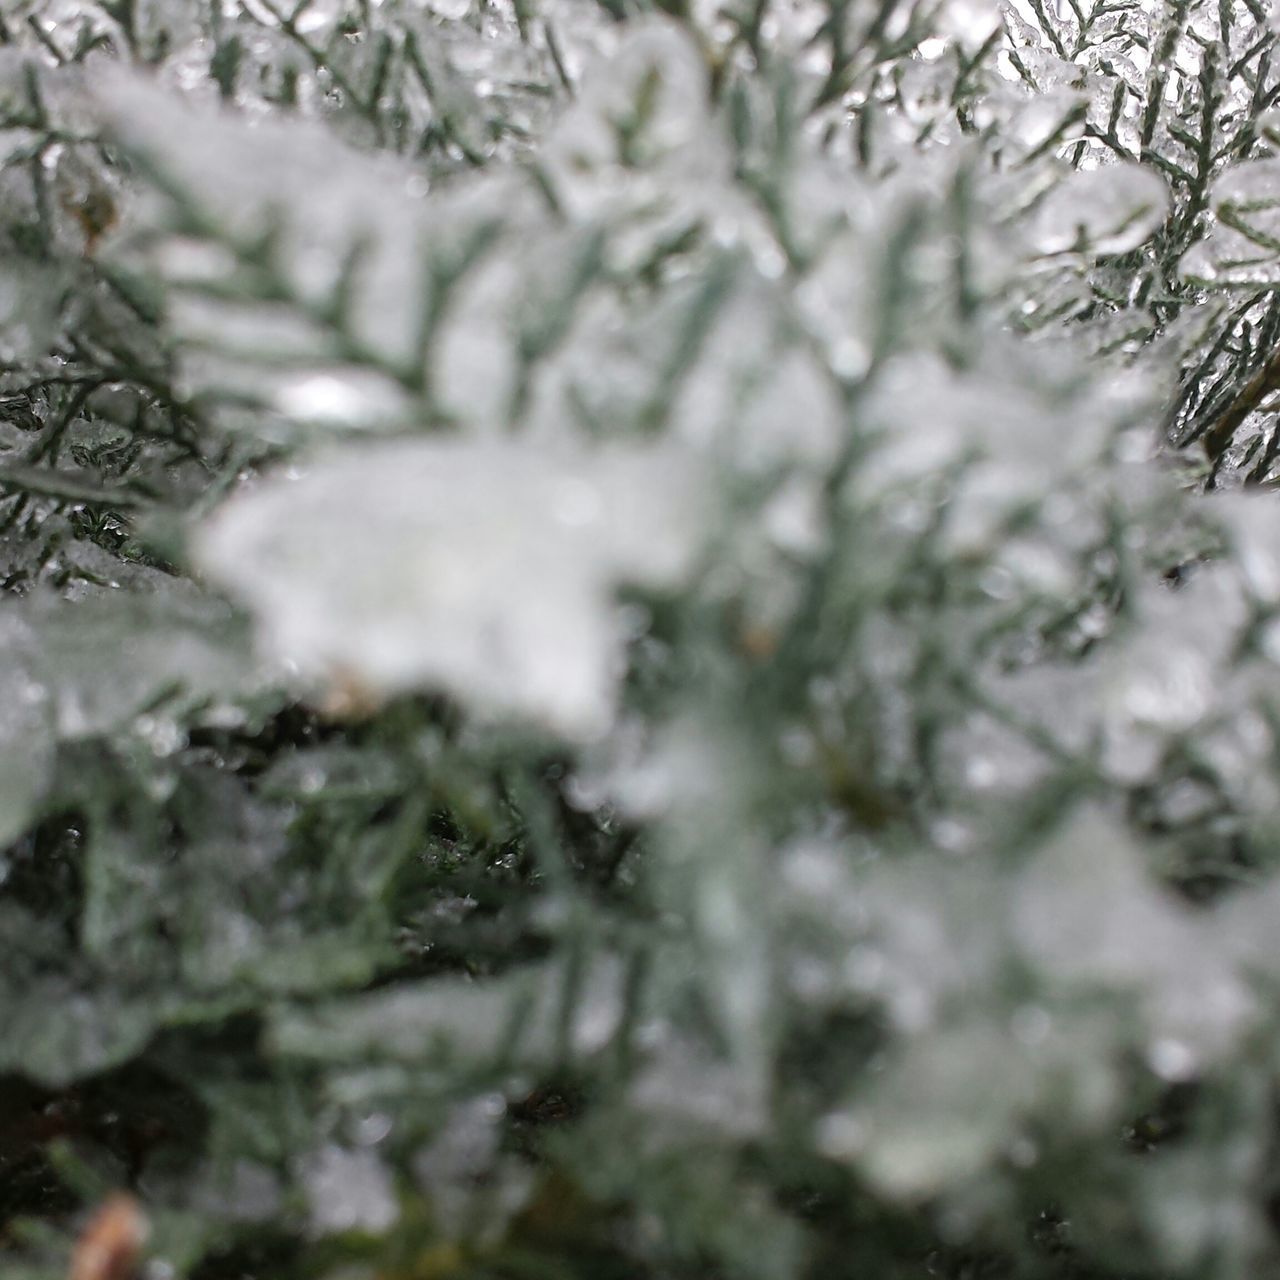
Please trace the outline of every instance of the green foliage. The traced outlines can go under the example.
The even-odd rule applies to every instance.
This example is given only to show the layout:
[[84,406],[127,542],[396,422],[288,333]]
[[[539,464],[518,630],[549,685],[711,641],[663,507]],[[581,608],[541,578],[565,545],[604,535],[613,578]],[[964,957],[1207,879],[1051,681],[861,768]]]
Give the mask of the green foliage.
[[1278,1267],[1275,1007],[1280,985],[1280,632],[1280,432],[1269,399],[1280,386],[1280,84],[1271,14],[1254,0],[1011,4],[989,0],[513,0],[14,0],[0,14],[0,854],[0,1248],[5,1276],[59,1277],[88,1211],[111,1188],[130,1188],[151,1221],[142,1275],[210,1280],[435,1280],[439,1278],[1258,1277]]

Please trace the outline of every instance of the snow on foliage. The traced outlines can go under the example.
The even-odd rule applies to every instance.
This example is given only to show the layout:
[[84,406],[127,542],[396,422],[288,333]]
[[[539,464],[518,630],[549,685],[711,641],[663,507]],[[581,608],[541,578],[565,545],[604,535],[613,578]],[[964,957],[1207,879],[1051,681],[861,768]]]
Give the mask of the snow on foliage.
[[60,1275],[74,1196],[128,1181],[153,1217],[148,1268],[170,1276],[620,1275],[650,1277],[1269,1275],[1277,1267],[1274,1057],[1280,845],[1280,523],[1273,490],[1280,472],[1280,132],[1272,14],[1253,0],[646,3],[624,0],[19,0],[0,11],[0,825],[0,1017],[14,1116],[0,1106],[0,1239],[25,1277]]

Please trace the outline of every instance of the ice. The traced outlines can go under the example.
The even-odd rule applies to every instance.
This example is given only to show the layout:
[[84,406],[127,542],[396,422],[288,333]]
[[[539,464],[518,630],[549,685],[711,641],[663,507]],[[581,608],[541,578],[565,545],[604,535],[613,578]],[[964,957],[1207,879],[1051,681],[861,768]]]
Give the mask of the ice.
[[415,1153],[411,1161],[415,1179],[429,1199],[435,1224],[452,1239],[476,1230],[478,1216],[494,1210],[493,1200],[513,1199],[517,1205],[524,1197],[527,1176],[505,1164],[500,1148],[503,1124],[507,1117],[507,1100],[501,1093],[487,1093],[454,1104],[430,1142]]
[[1038,207],[1029,232],[1032,245],[1040,253],[1048,255],[1077,251],[1104,254],[1122,253],[1137,247],[1163,223],[1169,212],[1169,194],[1162,180],[1148,168],[1126,162],[1090,170],[1077,170],[1052,189]]
[[1096,1132],[1112,1119],[1119,1096],[1115,1071],[1104,1061],[1104,1025],[1077,1012],[1032,1045],[1016,1039],[1009,1030],[980,1012],[941,1029],[904,1040],[856,1094],[856,1102],[825,1117],[817,1133],[818,1146],[830,1157],[854,1164],[884,1196],[908,1202],[919,1202],[970,1183],[1020,1142],[1024,1123],[1049,1106],[1060,1123],[1068,1115],[1077,1132]]
[[679,582],[691,568],[706,524],[707,502],[695,459],[675,451],[633,447],[551,452],[515,440],[473,441],[421,439],[320,455],[295,479],[280,474],[224,505],[196,541],[197,561],[254,609],[271,651],[315,681],[357,683],[376,697],[421,687],[445,689],[482,713],[522,716],[571,737],[598,735],[611,721],[625,630],[611,600],[614,588],[625,583],[659,589]]
[[1107,736],[1105,762],[1118,776],[1135,779],[1151,775],[1169,737],[1203,727],[1206,719],[1230,705],[1223,695],[1223,680],[1229,657],[1247,615],[1247,602],[1239,581],[1221,565],[1206,568],[1178,594],[1156,584],[1145,584],[1135,603],[1141,623],[1108,652],[1104,664],[1106,687],[1103,721]]
[[[84,1076],[98,1073],[129,1060],[145,1045],[174,1002],[128,996],[115,990],[90,990],[87,984],[61,973],[32,976],[20,984],[16,969],[12,980],[19,989],[5,993],[9,1039],[0,1050],[0,1063],[7,1072],[21,1072],[24,1076],[55,1088],[68,1086]],[[58,1010],[58,1018],[50,1018],[50,1009]]]
[[900,866],[877,868],[857,885],[855,901],[867,915],[869,924],[860,933],[879,950],[880,962],[876,968],[876,988],[890,1021],[906,1033],[924,1033],[946,1019],[949,1007],[993,981],[1001,960],[1002,941],[996,933],[983,929],[980,923],[999,891],[982,867],[939,866],[914,858]]
[[[1028,353],[992,337],[979,358],[960,370],[933,354],[906,353],[889,364],[862,405],[860,417],[871,435],[872,447],[851,480],[857,494],[869,501],[884,501],[884,495],[924,492],[943,467],[949,469],[947,538],[953,548],[985,549],[1008,538],[1002,523],[1025,502],[1036,501],[1066,468],[1084,470],[1102,458],[1109,438],[1130,416],[1139,386],[1119,378],[1105,386],[1089,386],[1068,348],[1044,357],[1032,372]],[[1075,521],[1076,529],[1046,527],[1042,536],[1049,541],[1038,550],[1026,544],[1019,564],[1017,544],[1006,546],[1003,553],[1023,577],[1045,573],[1061,575],[1061,562],[1055,553],[1066,550],[1085,522]],[[1066,390],[1074,387],[1076,400]]]
[[[527,244],[511,238],[503,242],[464,277],[451,293],[447,314],[432,353],[433,390],[443,406],[465,421],[492,423],[505,421],[510,406],[517,373],[517,338],[512,313],[525,289]],[[554,258],[544,243],[542,252]]]
[[766,1121],[766,1100],[760,1089],[753,1089],[750,1077],[696,1046],[669,1034],[647,1054],[646,1063],[632,1086],[631,1103],[658,1120],[684,1130],[708,1130],[746,1141],[763,1131]]
[[143,161],[164,173],[175,207],[167,217],[181,244],[217,224],[220,238],[240,246],[276,233],[280,252],[271,267],[299,300],[320,305],[353,265],[349,320],[352,330],[390,362],[419,355],[412,347],[420,303],[414,291],[424,277],[410,265],[420,261],[425,218],[422,201],[409,182],[409,171],[392,157],[369,155],[343,146],[312,122],[295,120],[250,121],[224,111],[196,110],[140,78],[105,73],[98,94],[102,110],[119,139]]
[[1010,1102],[1010,1059],[989,1033],[975,1027],[946,1035],[936,1033],[914,1043],[872,1083],[868,1104],[850,1113],[836,1113],[826,1118],[817,1135],[819,1148],[828,1156],[856,1163],[881,1193],[896,1199],[919,1200],[957,1180],[977,1173],[994,1155],[1002,1139]]
[[117,592],[93,595],[70,605],[45,596],[30,600],[23,611],[40,649],[33,676],[47,684],[58,734],[64,738],[83,738],[128,729],[140,713],[206,708],[216,717],[218,706],[265,689],[270,677],[251,660],[245,624],[223,601],[187,590],[146,594]]
[[202,1211],[233,1222],[260,1223],[274,1219],[280,1212],[282,1198],[280,1180],[269,1167],[241,1157],[224,1167],[209,1167],[197,1185],[193,1198]]
[[1246,1269],[1264,1248],[1270,1226],[1252,1199],[1251,1190],[1263,1173],[1266,1161],[1260,1137],[1246,1136],[1259,1133],[1261,1112],[1242,1098],[1219,1136],[1192,1149],[1163,1153],[1142,1187],[1139,1202],[1147,1231],[1163,1265],[1177,1271],[1190,1272],[1210,1258]]
[[1243,575],[1251,593],[1263,605],[1273,607],[1280,603],[1280,511],[1261,494],[1220,494],[1213,505],[1226,522]]
[[265,674],[248,658],[247,633],[225,603],[188,592],[140,593],[92,589],[74,603],[40,592],[23,601],[9,600],[0,614],[4,661],[0,668],[4,713],[0,726],[0,753],[5,761],[0,784],[0,832],[10,841],[26,827],[51,780],[55,744],[115,733],[136,735],[158,755],[169,754],[185,740],[173,717],[182,712],[216,719],[240,694],[249,697],[265,688]]
[[1209,202],[1215,216],[1207,235],[1184,255],[1180,267],[1181,273],[1193,280],[1218,284],[1273,284],[1280,279],[1280,265],[1275,248],[1280,229],[1280,160],[1251,160],[1231,165],[1210,187]]
[[1000,5],[992,0],[947,0],[940,7],[937,19],[939,29],[944,35],[953,39],[964,49],[973,52],[1000,28],[1002,16]]
[[4,661],[0,668],[0,772],[0,841],[8,845],[27,827],[52,776],[54,736],[48,689],[34,677],[32,666],[18,660],[18,643],[38,644],[28,629],[20,639],[11,623],[3,628]]
[[[601,210],[619,197],[638,202],[661,194],[650,184],[636,182],[644,171],[655,170],[677,191],[682,184],[696,189],[712,178],[727,176],[728,157],[708,116],[709,92],[705,62],[691,39],[676,25],[660,18],[630,24],[615,55],[592,70],[577,105],[567,113],[548,139],[541,156],[565,197],[579,215]],[[629,193],[619,184],[625,170],[633,170]]]
[[353,1231],[381,1234],[393,1227],[399,1212],[393,1185],[387,1168],[375,1154],[367,1150],[349,1150],[334,1144],[328,1144],[302,1161],[300,1176],[306,1190],[312,1233],[321,1236]]
[[1140,1008],[1154,1068],[1162,1074],[1193,1075],[1229,1051],[1254,1021],[1258,1008],[1211,918],[1196,916],[1150,879],[1137,848],[1124,830],[1097,811],[1082,810],[1051,840],[1024,874],[1013,905],[1012,928],[1027,959],[1056,982],[1128,995]]
[[790,338],[785,329],[786,301],[775,288],[744,270],[720,308],[704,341],[700,358],[675,399],[671,413],[672,430],[693,443],[712,450],[746,472],[769,473],[792,462],[819,464],[835,455],[845,427],[836,382],[812,352]]
[[[1201,391],[1275,340],[1269,299],[1201,305],[1198,287],[1166,279],[1169,248],[1211,229],[1183,265],[1203,285],[1278,279],[1277,176],[1269,129],[1242,135],[1241,82],[1207,105],[1191,78],[1235,63],[1269,93],[1244,5],[1198,6],[1165,55],[1153,15],[1111,6],[1000,13],[996,0],[786,5],[729,10],[693,0],[677,20],[551,0],[530,7],[470,0],[317,0],[284,18],[260,1],[137,0],[141,65],[156,59],[158,84],[98,74],[106,43],[85,53],[85,94],[103,107],[126,201],[99,257],[55,227],[67,274],[49,291],[41,254],[0,272],[0,352],[20,362],[64,335],[37,421],[5,426],[6,467],[51,440],[74,483],[125,476],[139,523],[107,531],[146,546],[153,483],[163,550],[247,608],[258,636],[223,598],[71,534],[99,520],[98,504],[26,511],[71,584],[5,610],[0,837],[15,838],[0,919],[17,974],[0,979],[20,1044],[0,1064],[57,1084],[189,1041],[162,1028],[253,1012],[247,1049],[278,1079],[324,1084],[270,1163],[196,1208],[237,1221],[259,1200],[314,1234],[395,1232],[388,1254],[359,1239],[320,1246],[325,1266],[537,1265],[544,1222],[605,1206],[608,1244],[644,1265],[772,1276],[703,1248],[701,1217],[763,1254],[754,1193],[776,1173],[769,1143],[843,1162],[875,1229],[890,1200],[919,1205],[948,1240],[985,1232],[999,1211],[1099,1175],[1111,1209],[1162,1175],[1187,1224],[1170,1249],[1188,1268],[1235,1219],[1231,1195],[1190,1197],[1161,1152],[1117,1192],[1106,1153],[1147,1092],[1204,1081],[1197,1105],[1252,1078],[1214,1078],[1257,1028],[1276,977],[1276,892],[1195,910],[1172,888],[1265,874],[1280,807],[1273,766],[1280,565],[1266,499],[1165,503],[1155,434],[1178,371],[1213,347]],[[82,801],[92,812],[51,951],[25,959],[24,831]],[[528,762],[573,848],[566,881],[526,868],[505,783]],[[555,1173],[525,1158],[521,1097],[553,1076],[584,1084],[582,1116],[544,1133]],[[99,340],[147,384],[96,390],[80,421],[39,434]],[[226,1001],[215,1013],[109,987],[160,957],[159,978]],[[62,140],[32,168],[81,205],[93,192]],[[183,411],[134,466],[125,456],[174,380]],[[22,227],[40,229],[17,148],[0,189]],[[1193,181],[1160,179],[1150,156],[1219,173],[1207,210]],[[56,43],[74,40],[76,5],[32,0]],[[129,287],[162,321],[100,324]],[[205,73],[230,32],[242,61],[222,86]],[[719,1169],[751,1231],[720,1224]],[[1264,446],[1263,410],[1246,424],[1231,460]],[[1169,72],[1148,148],[1141,105]],[[1004,20],[1006,57],[968,61]],[[1153,346],[1179,307],[1200,327]],[[58,971],[69,936],[94,973]],[[200,459],[172,462],[191,422]],[[360,101],[385,51],[377,102]],[[1198,153],[1199,105],[1215,136]]]
[[[558,1015],[565,979],[562,963],[520,966],[497,978],[478,980],[455,978],[402,982],[392,989],[278,1010],[268,1033],[274,1051],[286,1057],[318,1061],[362,1061],[471,1063],[480,1068],[503,1061],[516,1052],[525,1065],[551,1065],[560,1049]],[[585,1055],[595,1053],[608,1044],[622,1014],[619,965],[609,956],[596,956],[570,1024],[568,1050]]]
[[609,252],[616,264],[633,268],[643,263],[665,239],[675,239],[691,227],[734,216],[746,203],[730,181],[731,154],[721,121],[711,115],[707,69],[702,55],[688,35],[670,21],[653,18],[629,24],[613,56],[597,64],[586,78],[579,99],[550,132],[540,152],[540,163],[562,207],[580,221],[609,218],[614,223]]
[[334,366],[313,372],[300,372],[282,379],[274,393],[273,404],[285,417],[300,423],[323,426],[365,429],[399,425],[409,416],[410,402],[400,387],[386,377],[362,367],[351,369]]
[[1042,851],[1024,877],[1014,905],[1013,928],[1028,954],[1060,975],[1109,983],[1140,983],[1143,977],[1158,972],[1195,937],[1191,921],[1149,883],[1137,851],[1121,829],[1094,812],[1080,815]]

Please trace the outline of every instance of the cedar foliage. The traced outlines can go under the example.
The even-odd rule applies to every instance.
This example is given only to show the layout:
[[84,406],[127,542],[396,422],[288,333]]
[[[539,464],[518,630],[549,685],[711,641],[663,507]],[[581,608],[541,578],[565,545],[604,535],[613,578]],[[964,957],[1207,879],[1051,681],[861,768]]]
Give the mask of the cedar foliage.
[[0,926],[0,1247],[6,1277],[60,1277],[93,1206],[127,1189],[150,1220],[142,1275],[210,1280],[1001,1278],[1260,1277],[1280,1266],[1276,1029],[1280,863],[1280,425],[1280,77],[1272,12],[1257,0],[574,0],[11,0],[0,14]]

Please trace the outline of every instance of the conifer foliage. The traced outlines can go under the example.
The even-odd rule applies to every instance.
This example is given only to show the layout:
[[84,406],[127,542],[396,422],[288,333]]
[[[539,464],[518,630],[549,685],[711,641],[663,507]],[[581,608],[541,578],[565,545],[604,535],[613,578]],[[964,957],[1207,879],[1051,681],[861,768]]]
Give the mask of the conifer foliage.
[[[1262,0],[368,0],[8,0],[0,32],[0,1270],[20,1280],[409,1280],[1262,1277],[1280,1268],[1280,496],[1280,72],[1276,20]],[[127,1251],[97,1263],[91,1236],[109,1206],[130,1225]]]

